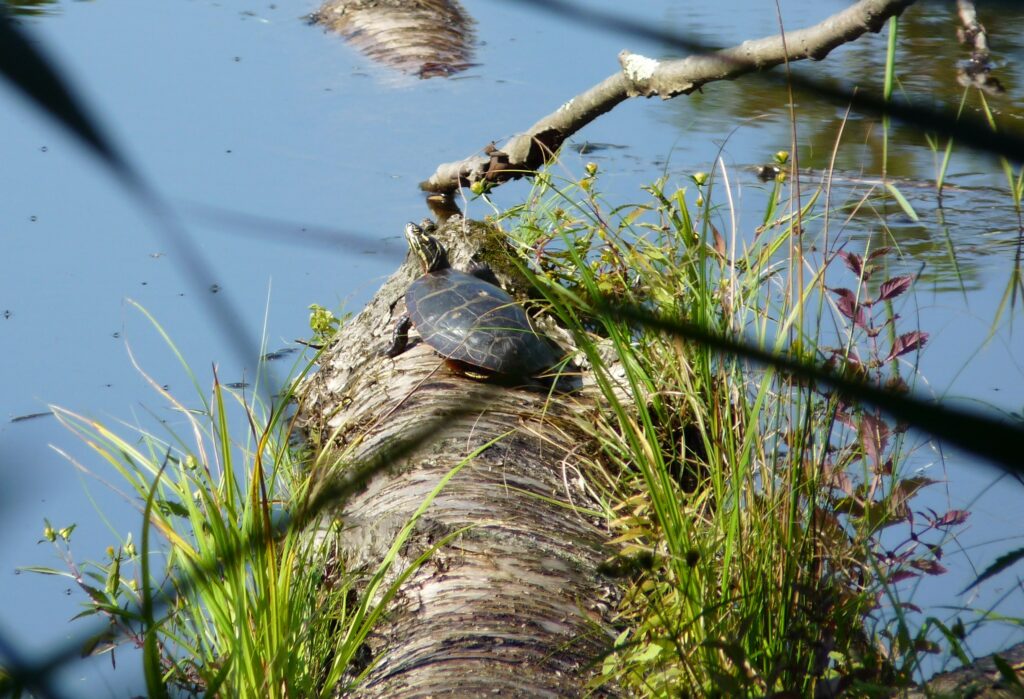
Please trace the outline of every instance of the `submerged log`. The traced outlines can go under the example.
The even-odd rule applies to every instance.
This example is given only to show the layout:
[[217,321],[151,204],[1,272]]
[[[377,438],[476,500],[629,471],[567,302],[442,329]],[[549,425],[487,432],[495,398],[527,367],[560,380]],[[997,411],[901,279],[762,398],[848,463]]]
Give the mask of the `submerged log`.
[[[370,697],[458,696],[546,697],[580,695],[613,638],[608,614],[615,605],[614,588],[596,570],[607,555],[598,507],[586,488],[577,457],[595,449],[578,425],[588,404],[581,396],[554,395],[544,388],[501,386],[456,374],[422,341],[393,359],[382,356],[395,319],[404,311],[404,291],[420,272],[411,259],[396,272],[361,313],[345,325],[334,344],[324,352],[319,371],[306,381],[300,392],[302,423],[312,439],[340,456],[334,477],[344,477],[345,464],[385,459],[387,465],[321,523],[320,536],[334,536],[345,571],[372,571],[436,486],[457,467],[462,466],[419,519],[390,571],[392,581],[430,547],[446,541],[405,582],[367,644],[373,667],[355,695]],[[500,281],[515,295],[525,289],[514,273],[494,264],[493,248],[505,240],[486,226],[453,219],[438,233],[454,265],[465,270],[471,263],[490,263]],[[400,457],[388,458],[390,448],[424,429],[433,436]]]

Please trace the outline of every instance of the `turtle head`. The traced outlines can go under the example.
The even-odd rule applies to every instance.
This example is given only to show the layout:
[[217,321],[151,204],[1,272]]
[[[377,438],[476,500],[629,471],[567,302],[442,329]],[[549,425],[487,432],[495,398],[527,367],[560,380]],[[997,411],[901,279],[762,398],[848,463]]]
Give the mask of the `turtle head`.
[[425,273],[433,272],[448,268],[449,263],[446,251],[439,241],[418,225],[410,222],[406,224],[405,235],[410,248],[422,262]]

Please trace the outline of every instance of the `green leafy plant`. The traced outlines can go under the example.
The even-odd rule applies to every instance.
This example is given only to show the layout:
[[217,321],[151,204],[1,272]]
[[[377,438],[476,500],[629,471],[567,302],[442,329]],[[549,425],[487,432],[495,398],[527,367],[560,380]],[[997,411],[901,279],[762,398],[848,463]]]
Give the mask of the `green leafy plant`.
[[311,304],[309,308],[310,312],[309,325],[313,334],[310,341],[311,345],[323,347],[328,345],[347,320],[348,314],[339,318],[330,310],[318,304]]

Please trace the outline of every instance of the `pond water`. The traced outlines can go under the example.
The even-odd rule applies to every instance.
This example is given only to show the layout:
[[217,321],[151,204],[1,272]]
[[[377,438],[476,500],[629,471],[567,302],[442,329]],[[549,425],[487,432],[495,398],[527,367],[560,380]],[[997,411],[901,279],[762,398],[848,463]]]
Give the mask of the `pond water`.
[[[252,2],[100,0],[32,4],[42,12],[23,23],[63,68],[115,140],[182,217],[211,274],[200,274],[95,159],[6,85],[0,87],[0,218],[3,246],[0,258],[0,467],[3,477],[0,493],[0,636],[30,658],[77,634],[67,620],[80,609],[82,594],[65,580],[15,573],[16,565],[62,565],[49,546],[37,546],[45,516],[57,526],[78,523],[72,544],[77,558],[100,559],[116,533],[138,529],[139,513],[104,487],[80,475],[50,444],[80,457],[99,472],[103,467],[51,417],[14,421],[57,404],[111,423],[171,416],[130,362],[127,346],[154,380],[189,398],[190,382],[151,324],[125,299],[134,299],[156,317],[205,383],[214,364],[223,382],[243,381],[262,350],[240,344],[209,311],[211,300],[228,300],[253,339],[264,333],[267,351],[307,336],[309,303],[356,311],[405,256],[401,226],[428,213],[416,185],[442,162],[456,160],[512,135],[616,70],[621,48],[656,57],[678,53],[656,41],[624,36],[514,2],[465,1],[477,24],[476,66],[450,79],[417,80],[374,65],[333,36],[303,22],[316,1]],[[916,129],[896,125],[887,169],[921,217],[914,223],[892,205],[885,221],[921,281],[901,314],[932,337],[919,366],[930,391],[1019,412],[1024,404],[1024,354],[1019,301],[998,311],[1011,279],[1020,228],[998,162],[990,155],[955,148],[943,213],[935,207],[936,156]],[[587,159],[601,164],[603,189],[611,202],[641,201],[640,187],[666,171],[682,187],[692,172],[712,170],[720,151],[738,194],[741,231],[759,225],[765,189],[749,169],[790,144],[785,94],[778,87],[748,77],[668,102],[632,100],[589,127],[574,140],[615,145],[582,156],[568,150],[564,163],[578,175]],[[957,454],[921,446],[915,459],[949,482],[930,496],[932,507],[970,509],[970,524],[947,548],[948,575],[928,581],[915,601],[942,619],[956,606],[986,607],[1013,590],[1013,573],[998,577],[967,597],[957,593],[997,555],[1021,545],[1020,485]],[[913,8],[903,21],[899,59],[900,90],[956,104],[960,97],[953,67],[967,54],[955,44],[951,9],[938,3]],[[768,34],[778,25],[773,2],[689,3],[653,0],[635,18],[721,46]],[[857,197],[881,175],[882,129],[872,118],[852,116],[837,161],[837,196]],[[985,16],[1008,95],[991,100],[998,113],[1019,115],[1024,96],[1018,74],[1024,62],[1024,36],[1004,29],[1022,26],[1024,9],[1007,4]],[[80,696],[126,696],[141,689],[136,662],[123,652],[112,674],[109,658],[77,663],[60,674],[61,687]],[[874,90],[881,84],[885,36],[870,36],[801,71]],[[827,168],[843,110],[799,95],[799,139],[804,167]],[[824,19],[847,2],[782,2],[784,24],[793,29]],[[985,654],[1021,637],[997,626],[971,638],[971,650]],[[841,225],[853,247],[880,233],[879,217],[871,215]],[[494,193],[498,207],[522,201],[530,184],[517,182]],[[1019,590],[1002,601],[999,612],[1024,617]],[[469,203],[468,214],[480,218],[492,210],[480,201]],[[602,0],[587,6],[615,13],[622,3]],[[239,214],[213,218],[204,206]]]

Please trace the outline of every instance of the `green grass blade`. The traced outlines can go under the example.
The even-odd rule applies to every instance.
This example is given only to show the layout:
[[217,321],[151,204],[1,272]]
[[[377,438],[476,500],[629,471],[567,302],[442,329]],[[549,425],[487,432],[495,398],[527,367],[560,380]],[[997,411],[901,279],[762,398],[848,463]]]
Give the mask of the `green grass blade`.
[[919,217],[913,207],[893,182],[886,182],[885,186],[887,190],[897,202],[902,210],[913,222],[919,222]]

